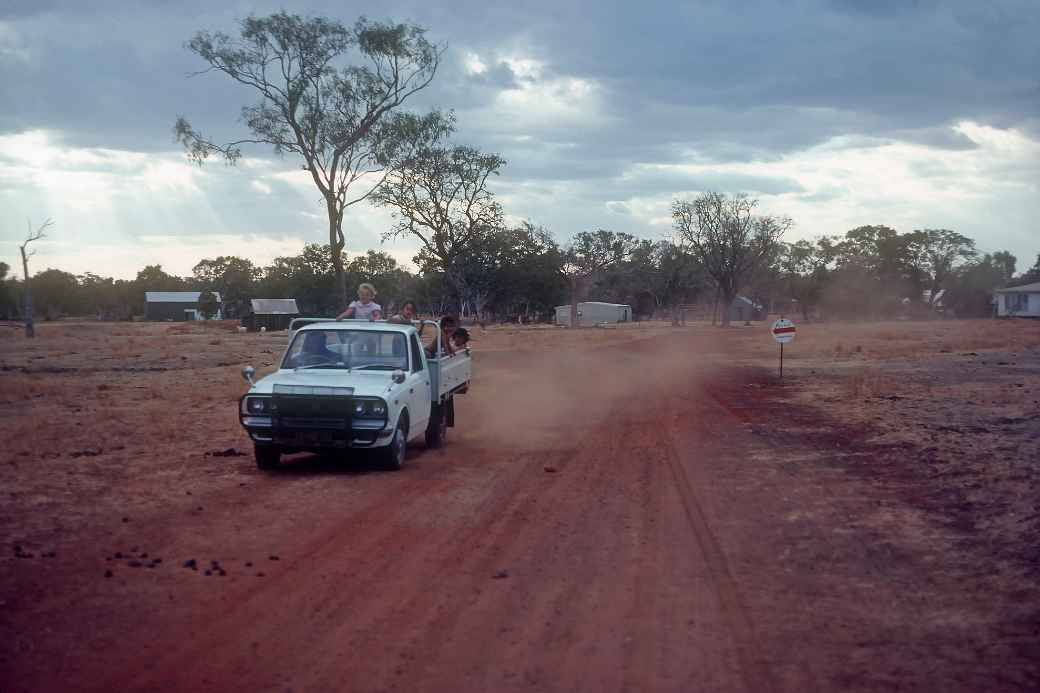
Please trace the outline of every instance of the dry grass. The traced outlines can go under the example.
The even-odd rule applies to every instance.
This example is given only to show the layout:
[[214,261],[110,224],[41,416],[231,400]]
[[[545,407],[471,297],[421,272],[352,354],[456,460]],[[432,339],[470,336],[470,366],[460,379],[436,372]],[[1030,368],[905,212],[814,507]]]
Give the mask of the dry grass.
[[[907,322],[799,324],[796,340],[785,348],[785,359],[798,360],[841,359],[871,361],[899,358],[921,359],[943,354],[997,350],[1019,352],[1040,346],[1040,320],[953,320],[947,321]],[[767,357],[775,357],[776,346],[768,336],[766,324],[748,328],[731,329],[725,340],[747,352]]]
[[15,373],[2,375],[2,387],[0,387],[0,403],[15,403],[47,397],[55,397],[67,393],[69,387],[65,381],[43,374],[28,374]]
[[861,370],[848,376],[842,380],[841,385],[847,396],[858,399],[864,399],[874,397],[884,398],[894,395],[902,390],[904,382],[887,373],[871,369],[872,370]]

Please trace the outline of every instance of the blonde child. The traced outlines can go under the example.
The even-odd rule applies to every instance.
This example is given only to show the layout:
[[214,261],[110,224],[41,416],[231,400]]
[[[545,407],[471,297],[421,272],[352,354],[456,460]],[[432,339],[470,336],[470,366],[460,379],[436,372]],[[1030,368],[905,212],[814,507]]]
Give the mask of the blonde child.
[[369,283],[361,283],[358,288],[358,300],[352,301],[346,309],[335,318],[339,321],[348,318],[366,320],[377,320],[381,318],[381,306],[374,302],[376,291],[374,286]]

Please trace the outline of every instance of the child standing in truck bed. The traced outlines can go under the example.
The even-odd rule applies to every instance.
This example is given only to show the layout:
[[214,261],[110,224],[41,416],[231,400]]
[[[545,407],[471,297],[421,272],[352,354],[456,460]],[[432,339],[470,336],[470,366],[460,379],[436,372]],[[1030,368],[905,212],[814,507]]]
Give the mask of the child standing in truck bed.
[[358,300],[351,302],[345,311],[337,316],[337,320],[349,318],[365,320],[377,320],[381,318],[381,306],[374,302],[376,291],[374,285],[367,283],[361,283],[358,288]]

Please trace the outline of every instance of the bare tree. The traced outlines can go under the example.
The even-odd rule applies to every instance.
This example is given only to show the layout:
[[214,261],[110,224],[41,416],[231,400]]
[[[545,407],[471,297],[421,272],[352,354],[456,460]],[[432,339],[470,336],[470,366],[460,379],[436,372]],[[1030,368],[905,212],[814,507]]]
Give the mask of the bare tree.
[[490,176],[497,175],[506,162],[498,154],[486,153],[467,146],[427,147],[417,152],[406,165],[386,178],[372,194],[374,203],[392,208],[397,223],[384,237],[414,236],[422,245],[417,261],[426,268],[442,271],[462,304],[477,297],[470,296],[463,265],[465,257],[484,236],[495,233],[503,226],[503,210],[487,186]]
[[27,220],[27,237],[23,244],[19,245],[23,267],[25,328],[26,338],[35,338],[35,332],[30,274],[28,264],[28,259],[36,254],[36,249],[27,250],[29,244],[46,237],[45,230],[53,225],[52,219],[48,219],[34,231],[31,221]]
[[738,293],[759,270],[768,264],[777,251],[780,237],[794,224],[788,217],[758,216],[752,214],[758,202],[741,194],[731,197],[720,193],[708,192],[691,201],[677,200],[672,205],[673,224],[680,237],[684,239],[716,283],[723,306],[722,326],[728,326],[730,322],[730,309]]
[[581,232],[575,236],[565,250],[562,271],[570,285],[570,319],[571,327],[579,327],[578,310],[578,303],[587,291],[590,283],[600,273],[627,260],[639,246],[639,240],[630,234],[599,229],[594,232]]
[[[409,146],[439,137],[452,128],[452,116],[433,111],[422,116],[397,111],[406,100],[427,87],[435,76],[443,49],[428,42],[423,28],[414,25],[371,22],[363,18],[350,28],[327,18],[305,18],[282,11],[263,18],[250,17],[242,21],[238,40],[221,33],[198,32],[186,46],[211,66],[203,72],[218,71],[259,94],[259,102],[242,108],[242,117],[252,136],[227,143],[214,143],[193,128],[186,118],[178,117],[173,131],[191,159],[200,164],[214,153],[233,165],[242,155],[242,145],[269,145],[279,154],[290,153],[300,156],[322,198],[327,212],[329,241],[341,299],[348,299],[343,256],[345,238],[342,226],[345,209],[367,198],[392,169],[410,155]],[[364,61],[359,65],[343,64],[352,53]],[[355,182],[365,187],[355,196],[348,195]]]

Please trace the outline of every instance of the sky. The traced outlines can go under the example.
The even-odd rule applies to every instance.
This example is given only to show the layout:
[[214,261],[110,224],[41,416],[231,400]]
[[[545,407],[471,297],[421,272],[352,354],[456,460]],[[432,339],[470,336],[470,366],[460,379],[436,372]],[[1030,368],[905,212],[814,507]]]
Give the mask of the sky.
[[[492,186],[511,221],[528,220],[548,228],[563,243],[577,232],[605,228],[656,240],[671,237],[670,204],[709,191],[750,194],[764,213],[789,215],[795,223],[787,241],[841,233],[864,224],[885,224],[903,232],[921,228],[950,228],[975,239],[981,251],[1011,250],[1025,271],[1040,251],[1040,3],[1033,0],[834,0],[657,2],[623,3],[541,0],[519,3],[428,0],[421,2],[265,2],[4,0],[0,7],[0,259],[21,275],[18,247],[31,223],[54,220],[34,259],[33,272],[49,267],[131,279],[147,263],[186,276],[200,258],[235,254],[262,264],[328,238],[323,204],[296,159],[256,147],[236,166],[190,164],[173,138],[172,125],[181,114],[213,138],[236,138],[246,133],[238,113],[256,98],[220,74],[195,74],[205,66],[184,44],[199,30],[235,32],[241,17],[287,11],[335,18],[349,24],[359,17],[419,23],[445,50],[436,79],[411,107],[455,109],[456,142],[499,153],[509,162]],[[363,203],[350,208],[344,223],[350,255],[380,248],[407,264],[418,246],[409,240],[381,241],[392,222],[388,212]]]

